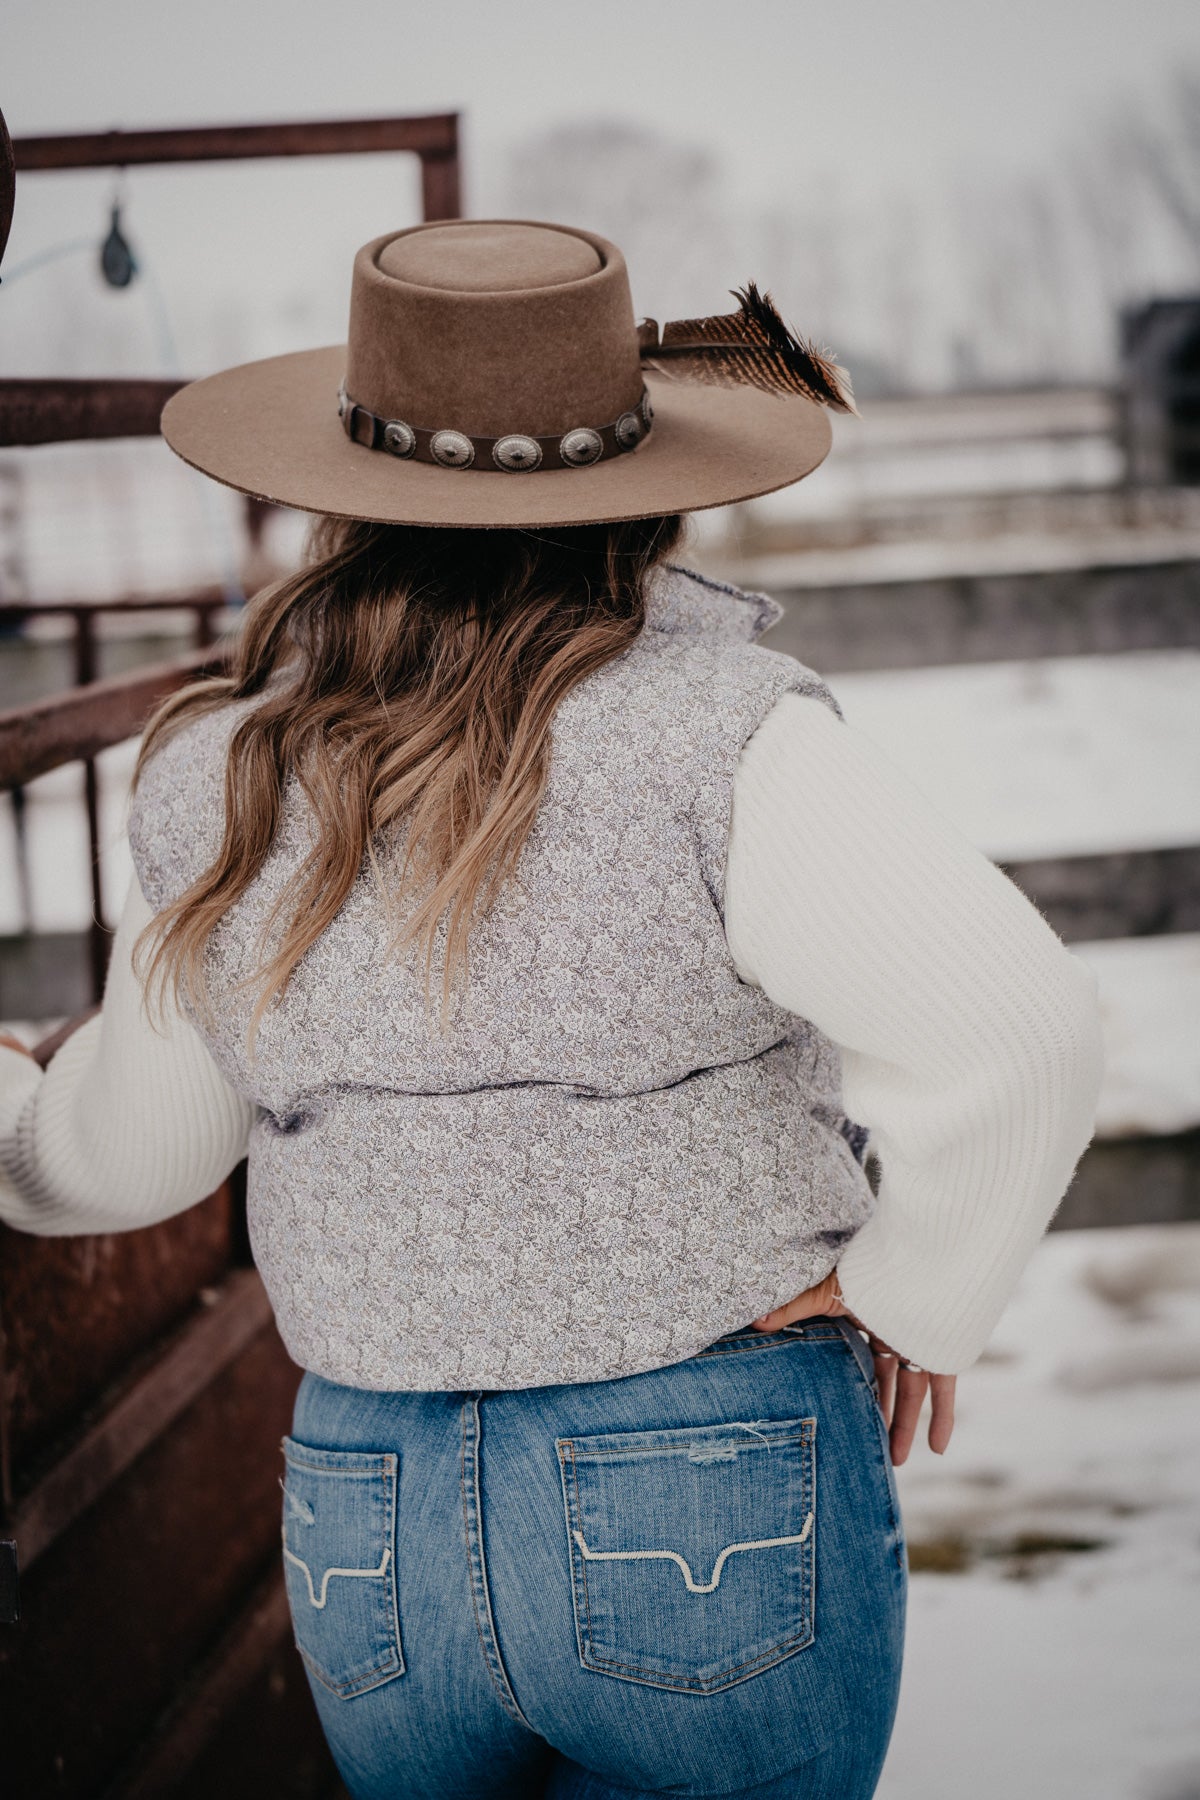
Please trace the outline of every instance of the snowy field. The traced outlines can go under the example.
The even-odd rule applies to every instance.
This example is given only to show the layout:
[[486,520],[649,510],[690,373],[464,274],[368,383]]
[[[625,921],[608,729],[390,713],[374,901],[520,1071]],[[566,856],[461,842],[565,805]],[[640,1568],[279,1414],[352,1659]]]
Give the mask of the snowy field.
[[1184,648],[833,675],[829,679],[849,722],[870,735],[975,843],[999,860],[1151,849],[1200,843],[1200,652]]
[[879,1800],[1198,1800],[1200,1780],[1200,1224],[1054,1234],[1041,1244],[982,1361],[960,1381],[959,1424],[944,1460],[920,1443],[899,1475],[913,1571],[906,1666],[898,1719]]

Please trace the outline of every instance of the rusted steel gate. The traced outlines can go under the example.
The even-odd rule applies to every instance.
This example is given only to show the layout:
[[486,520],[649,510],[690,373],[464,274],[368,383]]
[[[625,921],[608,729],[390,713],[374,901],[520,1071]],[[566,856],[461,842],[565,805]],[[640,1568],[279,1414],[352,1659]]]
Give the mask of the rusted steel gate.
[[[48,1240],[0,1229],[0,1539],[0,1606],[20,1615],[0,1628],[0,1792],[24,1800],[53,1795],[143,1800],[333,1795],[341,1791],[319,1731],[290,1633],[279,1562],[279,1438],[287,1428],[298,1372],[285,1354],[248,1252],[240,1170],[219,1192],[175,1219],[144,1231]],[[25,139],[11,147],[0,118],[0,252],[11,216],[14,171],[114,164],[399,150],[421,157],[425,219],[459,214],[457,116]],[[159,699],[221,657],[204,643],[187,660],[100,682],[0,717],[0,789],[12,788],[134,736]],[[160,408],[177,381],[0,381],[0,446],[157,433]],[[38,1047],[44,1063],[73,1025]],[[208,595],[194,596],[202,641]],[[15,1607],[14,1563],[20,1562],[20,1608]]]

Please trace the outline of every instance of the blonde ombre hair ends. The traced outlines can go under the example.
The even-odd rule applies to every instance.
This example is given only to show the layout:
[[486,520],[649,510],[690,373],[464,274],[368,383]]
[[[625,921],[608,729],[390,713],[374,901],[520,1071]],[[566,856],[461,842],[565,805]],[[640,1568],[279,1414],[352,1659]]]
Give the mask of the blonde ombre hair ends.
[[[248,608],[229,674],[191,684],[160,706],[144,735],[133,786],[156,749],[187,722],[236,701],[259,697],[231,733],[225,776],[225,833],[215,861],[141,934],[134,958],[148,990],[168,988],[206,1014],[202,959],[210,934],[261,871],[281,824],[285,783],[295,775],[311,811],[314,841],[266,920],[249,1033],[251,1047],[265,1010],[284,995],[297,965],[340,911],[368,858],[393,928],[390,953],[417,941],[423,950],[427,1006],[439,929],[445,920],[440,1021],[446,1029],[453,989],[466,978],[468,933],[511,875],[533,824],[548,774],[554,710],[576,684],[632,644],[645,623],[645,580],[681,541],[684,520],[674,517],[542,530],[426,528],[320,517],[313,523],[302,568],[258,593]],[[377,850],[390,831],[404,822],[408,832],[400,878],[385,881]]]

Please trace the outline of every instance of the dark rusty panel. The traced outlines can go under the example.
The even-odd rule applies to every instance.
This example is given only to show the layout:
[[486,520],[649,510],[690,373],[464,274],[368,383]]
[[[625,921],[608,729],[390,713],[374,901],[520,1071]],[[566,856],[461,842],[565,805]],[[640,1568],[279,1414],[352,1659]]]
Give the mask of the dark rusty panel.
[[764,646],[789,653],[825,674],[1086,654],[1102,654],[1149,648],[1179,648],[1200,646],[1200,563],[1191,560],[1006,574],[979,575],[772,589],[785,608],[785,616],[763,639]]
[[208,1800],[214,1793],[231,1800],[325,1800],[336,1781],[336,1770],[324,1740],[299,1656],[294,1648],[282,1572],[277,1554],[272,1554],[269,1571],[203,1664],[193,1672],[185,1688],[140,1751],[133,1765],[114,1783],[108,1800]]
[[13,1625],[19,1618],[19,1573],[16,1541],[11,1539],[0,1537],[0,1626]]
[[197,1663],[217,1644],[273,1553],[279,1552],[281,1436],[288,1430],[298,1374],[271,1327],[267,1327],[174,1426],[39,1562],[23,1585],[21,1623],[0,1633],[0,1734],[5,1792],[32,1799],[45,1793],[92,1800],[136,1754]]
[[449,113],[408,117],[386,117],[256,125],[172,128],[20,137],[12,141],[17,171],[69,169],[252,158],[406,151],[421,154],[447,155],[456,151],[458,114]]
[[193,1311],[197,1290],[218,1283],[230,1261],[236,1228],[228,1183],[212,1198],[161,1224],[136,1231],[84,1237],[44,1238],[0,1228],[0,1311],[6,1339],[9,1449],[17,1492],[30,1484],[32,1459],[39,1456],[123,1375],[132,1359]]
[[242,1268],[229,1274],[218,1289],[206,1290],[197,1311],[140,1363],[132,1377],[122,1382],[98,1415],[61,1451],[30,1491],[24,1494],[5,1522],[18,1544],[22,1571],[27,1571],[171,1425],[271,1321],[270,1305],[258,1275]]
[[[185,1772],[178,1784],[163,1790],[164,1800],[210,1800],[218,1793],[223,1800],[307,1800],[349,1800],[323,1736],[299,1656],[292,1643],[289,1624],[287,1639],[281,1641],[268,1665],[234,1712],[215,1730],[192,1769]],[[119,1789],[113,1800],[126,1800]]]
[[105,680],[0,715],[0,791],[23,784],[65,763],[91,756],[138,733],[157,704],[169,694],[206,673],[216,672],[225,666],[222,652],[204,649],[185,658]]
[[999,866],[1041,910],[1055,931],[1069,942],[1200,931],[1200,846],[1014,861]]
[[1073,1181],[1052,1225],[1056,1229],[1171,1223],[1200,1219],[1200,1128],[1177,1134],[1097,1141],[1085,1151]]
[[159,435],[161,413],[166,401],[186,383],[181,378],[7,378],[0,381],[0,446],[29,446],[56,442]]

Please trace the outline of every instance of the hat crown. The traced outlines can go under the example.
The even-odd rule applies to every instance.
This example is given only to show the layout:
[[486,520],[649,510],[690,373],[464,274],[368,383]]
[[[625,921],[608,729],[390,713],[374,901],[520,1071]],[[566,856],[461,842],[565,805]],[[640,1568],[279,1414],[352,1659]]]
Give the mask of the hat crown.
[[409,284],[449,292],[504,293],[552,287],[586,278],[604,267],[599,251],[575,232],[549,226],[501,221],[460,221],[435,224],[421,230],[406,232],[385,243],[376,263],[384,275]]
[[639,405],[643,384],[636,327],[624,258],[616,246],[590,232],[532,221],[445,221],[385,235],[362,247],[354,260],[345,387],[354,400],[385,419],[482,438],[518,433],[536,437],[604,426]]

